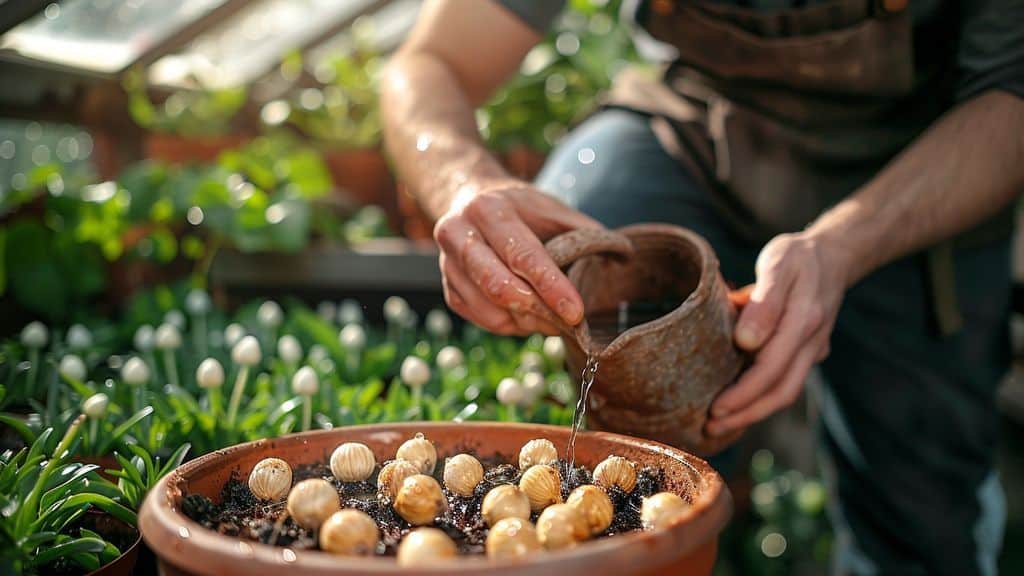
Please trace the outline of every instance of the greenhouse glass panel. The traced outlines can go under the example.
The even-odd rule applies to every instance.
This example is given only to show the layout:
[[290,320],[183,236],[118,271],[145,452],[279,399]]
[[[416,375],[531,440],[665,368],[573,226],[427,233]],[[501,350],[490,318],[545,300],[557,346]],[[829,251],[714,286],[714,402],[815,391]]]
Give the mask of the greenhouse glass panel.
[[183,52],[166,56],[156,62],[150,71],[149,82],[158,85],[184,85],[191,77],[207,88],[220,88],[240,85],[255,79],[276,65],[289,50],[301,48],[327,32],[334,26],[356,17],[376,4],[379,0],[264,0],[248,5],[229,20],[215,26],[198,37]]
[[115,73],[130,65],[143,54],[174,33],[223,4],[225,0],[69,0],[50,4],[40,13],[0,37],[0,50],[10,50],[29,58],[102,73]]
[[361,17],[348,29],[341,32],[310,51],[309,60],[315,65],[338,55],[350,52],[358,44],[377,53],[388,53],[395,49],[404,39],[416,21],[422,0],[396,0],[373,13]]

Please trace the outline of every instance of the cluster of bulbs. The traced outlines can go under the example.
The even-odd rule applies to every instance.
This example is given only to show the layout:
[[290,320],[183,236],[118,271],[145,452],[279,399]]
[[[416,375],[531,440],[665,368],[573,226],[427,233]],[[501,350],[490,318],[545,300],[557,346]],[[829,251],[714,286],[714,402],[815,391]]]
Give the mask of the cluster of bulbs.
[[[481,515],[489,528],[485,546],[487,555],[496,559],[520,557],[536,551],[568,548],[604,532],[612,525],[615,510],[607,491],[615,487],[629,494],[637,484],[636,464],[621,456],[610,455],[593,470],[593,484],[576,487],[563,502],[557,451],[550,439],[534,439],[520,449],[518,464],[521,472],[518,484],[501,484],[489,490],[482,500]],[[376,477],[378,496],[413,527],[400,542],[397,555],[399,564],[411,566],[456,557],[457,545],[444,531],[430,526],[449,508],[442,485],[433,476],[438,459],[435,445],[420,433],[399,446],[394,459],[383,464]],[[286,501],[287,514],[299,525],[317,533],[321,550],[340,555],[374,555],[381,549],[379,528],[371,517],[359,510],[342,508],[339,492],[332,483],[320,478],[307,479],[292,485],[292,470],[288,463],[278,458],[266,458],[255,465],[247,481],[253,495],[264,501]],[[330,457],[330,471],[339,482],[366,482],[377,468],[377,457],[367,445],[349,441],[338,446]],[[446,459],[441,477],[445,489],[455,497],[472,497],[484,478],[484,467],[476,457],[463,453]],[[683,520],[690,506],[675,493],[661,492],[643,500],[641,520],[645,530],[666,529]],[[531,523],[531,515],[538,514],[536,524]]]

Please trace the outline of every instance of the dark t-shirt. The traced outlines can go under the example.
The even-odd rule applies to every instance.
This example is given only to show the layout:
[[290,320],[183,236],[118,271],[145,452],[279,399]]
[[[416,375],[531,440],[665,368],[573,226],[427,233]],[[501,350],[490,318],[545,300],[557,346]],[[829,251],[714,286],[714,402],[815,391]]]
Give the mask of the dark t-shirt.
[[[919,62],[934,54],[938,57],[947,58],[954,53],[953,61],[948,64],[957,68],[953,99],[961,101],[986,90],[999,89],[1024,97],[1024,0],[912,0],[910,6],[915,32],[941,30],[934,37],[935,42],[956,43],[953,51],[941,50],[916,41]],[[536,30],[545,31],[565,5],[565,0],[495,0]],[[822,3],[829,0],[711,0],[719,3],[740,4],[747,8],[768,11],[786,9],[802,4]],[[627,0],[624,12],[631,17],[645,4],[645,0]],[[951,23],[944,26],[940,21]]]

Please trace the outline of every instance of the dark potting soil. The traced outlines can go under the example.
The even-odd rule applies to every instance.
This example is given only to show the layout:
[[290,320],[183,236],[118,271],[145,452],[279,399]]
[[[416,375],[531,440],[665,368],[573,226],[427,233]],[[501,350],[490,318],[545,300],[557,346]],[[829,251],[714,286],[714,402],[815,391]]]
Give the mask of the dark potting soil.
[[[182,501],[182,510],[185,515],[205,527],[226,535],[294,549],[317,549],[318,545],[315,533],[299,526],[286,514],[284,501],[274,502],[259,501],[250,491],[245,480],[234,473],[221,490],[218,503],[200,494],[186,495]],[[517,467],[494,460],[484,460],[485,475],[471,497],[463,497],[444,490],[449,504],[448,511],[436,519],[434,526],[446,532],[457,545],[461,554],[483,554],[488,528],[480,513],[483,498],[493,488],[502,484],[517,484],[521,474]],[[395,512],[388,500],[376,494],[376,474],[367,482],[341,482],[335,479],[326,465],[300,465],[293,472],[294,483],[311,478],[322,478],[332,483],[338,491],[343,508],[353,508],[363,511],[376,521],[381,533],[381,541],[376,552],[380,555],[393,556],[400,541],[413,527]],[[640,511],[643,498],[660,491],[664,483],[664,471],[646,467],[638,472],[636,487],[629,494],[615,487],[607,491],[616,511],[611,527],[597,538],[641,530]],[[592,483],[591,471],[581,466],[569,471],[568,463],[560,460],[557,465],[561,473],[563,501],[578,486]],[[441,483],[442,466],[438,465],[434,477]],[[531,520],[535,522],[539,514],[533,513]]]

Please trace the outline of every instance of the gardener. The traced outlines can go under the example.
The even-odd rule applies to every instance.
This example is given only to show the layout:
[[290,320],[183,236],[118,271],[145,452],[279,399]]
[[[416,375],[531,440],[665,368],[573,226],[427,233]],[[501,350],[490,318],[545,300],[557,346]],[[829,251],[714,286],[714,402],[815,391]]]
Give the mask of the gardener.
[[433,218],[448,305],[470,320],[497,333],[554,332],[549,313],[575,325],[583,316],[581,298],[543,251],[541,241],[576,227],[667,221],[696,230],[713,244],[727,279],[738,285],[757,280],[736,328],[736,344],[756,354],[752,367],[713,404],[707,434],[724,436],[793,403],[817,362],[827,382],[818,395],[837,534],[837,573],[993,574],[1005,516],[1000,486],[992,470],[997,429],[994,390],[1008,363],[1010,201],[1024,188],[1024,16],[1018,0],[977,2],[881,0],[761,0],[700,2],[650,0],[632,10],[643,43],[674,56],[659,82],[621,75],[604,109],[582,124],[553,153],[535,185],[511,177],[481,143],[473,112],[510,76],[550,23],[561,3],[542,0],[435,1],[425,3],[419,22],[388,68],[383,95],[387,141],[403,179]]

